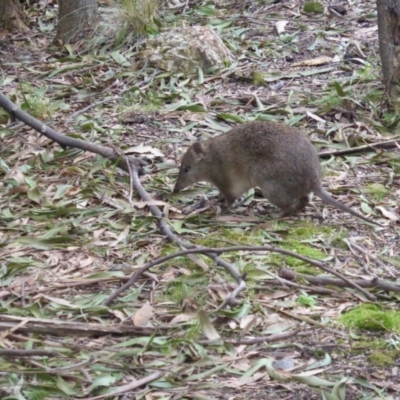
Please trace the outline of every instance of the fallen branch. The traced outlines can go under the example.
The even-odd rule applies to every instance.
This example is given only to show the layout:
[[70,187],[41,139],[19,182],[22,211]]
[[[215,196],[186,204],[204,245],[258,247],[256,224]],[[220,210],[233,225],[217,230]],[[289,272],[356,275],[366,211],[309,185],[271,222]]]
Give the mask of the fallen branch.
[[323,270],[324,271],[336,276],[349,285],[363,293],[368,299],[372,301],[376,300],[376,297],[366,291],[356,283],[328,267],[323,263],[319,261],[306,257],[288,250],[268,245],[263,246],[237,246],[217,248],[195,248],[182,251],[158,258],[145,264],[138,270],[134,274],[126,283],[103,303],[107,306],[115,297],[134,284],[143,273],[153,267],[175,258],[184,256],[190,254],[221,254],[226,252],[241,251],[258,251],[265,252],[267,251],[282,254],[293,257],[306,262]]
[[378,149],[386,149],[398,147],[400,146],[400,139],[395,139],[387,141],[379,142],[351,148],[326,152],[322,152],[318,153],[320,158],[327,158],[333,156],[341,156],[351,154],[371,151],[375,151]]
[[59,354],[57,351],[43,350],[27,350],[7,349],[0,349],[0,357],[29,357],[42,356],[46,357],[55,356]]
[[47,319],[24,318],[0,314],[0,330],[5,332],[4,338],[7,334],[8,331],[15,331],[29,333],[43,333],[60,336],[65,336],[69,334],[88,336],[123,335],[129,335],[133,336],[138,335],[151,335],[157,330],[162,330],[165,328],[156,328],[138,327],[122,325],[116,325],[112,326],[99,324],[70,322],[61,320]]
[[65,148],[69,147],[91,152],[102,156],[108,159],[126,172],[129,172],[128,162],[133,168],[137,168],[139,174],[144,174],[143,166],[147,164],[144,161],[130,155],[130,156],[121,157],[117,152],[110,148],[105,146],[66,136],[59,133],[20,109],[0,91],[0,106],[16,118],[48,138],[57,143],[62,147]]
[[[283,278],[288,280],[292,280],[303,279],[310,283],[317,285],[329,286],[332,285],[339,287],[349,287],[349,285],[346,281],[327,277],[317,276],[313,276],[305,274],[298,273],[286,268],[280,269],[279,275]],[[354,280],[351,282],[361,288],[375,288],[380,289],[386,291],[391,291],[395,292],[400,293],[400,286],[394,283],[388,282],[388,281],[376,278],[374,278],[369,280],[361,279]]]
[[[299,284],[298,282],[294,282],[290,280],[285,279],[275,274],[268,271],[267,273],[276,280],[276,282],[282,285],[282,286],[286,286],[291,287],[309,292],[314,293],[332,296],[333,297],[339,293],[336,290],[332,289],[324,288],[316,286],[310,286]],[[256,286],[252,285],[252,289],[264,289],[264,287]],[[271,281],[271,284],[273,284],[273,281]]]

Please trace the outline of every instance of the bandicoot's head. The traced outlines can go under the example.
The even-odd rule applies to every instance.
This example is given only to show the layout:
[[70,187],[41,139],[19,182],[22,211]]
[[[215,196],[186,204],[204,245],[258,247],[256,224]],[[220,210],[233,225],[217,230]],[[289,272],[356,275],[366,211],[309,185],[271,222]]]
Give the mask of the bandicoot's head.
[[176,183],[175,182],[174,192],[178,192],[183,189],[195,183],[203,180],[207,180],[209,174],[209,170],[210,166],[207,161],[206,156],[205,148],[202,142],[196,142],[190,146],[182,159],[178,176]]

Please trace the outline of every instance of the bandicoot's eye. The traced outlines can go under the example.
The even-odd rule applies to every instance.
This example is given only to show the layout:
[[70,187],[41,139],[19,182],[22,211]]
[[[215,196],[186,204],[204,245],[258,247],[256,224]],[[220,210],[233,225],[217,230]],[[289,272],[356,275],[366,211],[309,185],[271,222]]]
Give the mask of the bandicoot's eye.
[[185,166],[187,167],[184,167],[184,172],[187,173],[190,171],[190,167],[189,166]]

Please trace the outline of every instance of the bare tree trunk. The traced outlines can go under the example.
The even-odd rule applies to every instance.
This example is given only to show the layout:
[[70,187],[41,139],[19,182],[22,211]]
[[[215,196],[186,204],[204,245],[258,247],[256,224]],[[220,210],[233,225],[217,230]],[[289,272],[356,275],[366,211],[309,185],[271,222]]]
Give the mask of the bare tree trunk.
[[400,16],[400,1],[396,0],[377,0],[378,23],[379,43],[384,82],[389,99],[394,109],[399,110],[400,102]]
[[97,12],[97,0],[59,0],[59,7],[58,22],[56,40],[60,40],[63,43],[74,42],[86,35],[92,24],[96,20]]
[[26,32],[30,29],[24,24],[26,17],[22,8],[18,0],[0,0],[0,29],[12,30],[16,29],[20,32]]

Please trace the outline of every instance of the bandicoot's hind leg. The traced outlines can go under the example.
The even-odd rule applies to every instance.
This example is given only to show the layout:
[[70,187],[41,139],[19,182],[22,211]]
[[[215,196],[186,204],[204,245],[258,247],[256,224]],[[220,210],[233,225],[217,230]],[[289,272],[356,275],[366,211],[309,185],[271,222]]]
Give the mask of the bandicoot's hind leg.
[[305,207],[309,202],[309,198],[307,195],[306,197],[302,197],[296,201],[297,202],[292,203],[290,208],[283,209],[283,211],[281,215],[281,217],[285,217],[293,215],[299,212],[305,208]]
[[[292,197],[285,191],[279,183],[275,182],[268,182],[261,186],[259,186],[265,198],[267,198],[270,203],[280,208],[283,212],[278,217],[283,217],[291,215],[295,212],[298,206],[297,201],[294,201]],[[302,201],[302,207],[304,207],[306,203],[305,202],[304,206]]]
[[309,196],[304,196],[297,200],[297,204],[295,206],[293,210],[293,214],[296,213],[297,213],[303,210],[309,202]]

